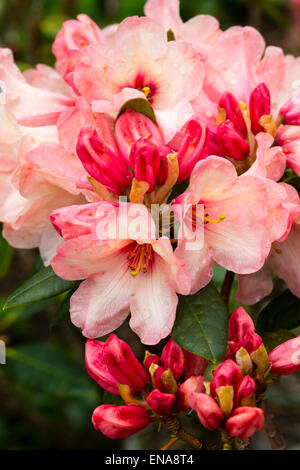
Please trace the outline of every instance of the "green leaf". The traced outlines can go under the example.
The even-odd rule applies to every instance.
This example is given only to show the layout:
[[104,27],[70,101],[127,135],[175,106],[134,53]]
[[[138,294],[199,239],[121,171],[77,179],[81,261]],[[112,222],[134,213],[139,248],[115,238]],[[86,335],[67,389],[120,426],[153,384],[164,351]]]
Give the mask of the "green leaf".
[[30,304],[54,297],[64,292],[65,292],[78,285],[78,281],[67,281],[57,276],[54,272],[51,266],[49,266],[41,270],[29,279],[8,297],[3,307],[4,310],[19,306]]
[[157,124],[155,116],[153,109],[151,105],[147,99],[140,98],[136,98],[128,101],[122,106],[117,118],[118,119],[120,115],[124,113],[127,109],[131,109],[144,115],[150,119],[156,124]]
[[42,300],[44,301],[37,302],[33,304],[26,305],[8,309],[4,311],[0,309],[0,329],[5,330],[13,324],[19,321],[25,320],[42,311],[49,305],[49,300]]
[[283,329],[288,330],[296,328],[300,325],[300,299],[295,296],[288,290],[287,290],[275,298],[263,309],[258,318],[256,328],[258,333],[261,334],[279,329]]
[[295,335],[288,330],[281,329],[277,329],[276,331],[270,332],[263,336],[263,342],[266,348],[268,353],[269,353],[280,344],[289,340],[295,337]]
[[15,348],[7,348],[6,352],[7,362],[6,366],[8,372],[14,377],[17,382],[25,387],[37,392],[42,392],[57,397],[80,397],[83,399],[97,395],[97,388],[88,376],[83,366],[81,366],[74,360],[68,357],[64,350],[57,347],[51,344],[41,343],[30,344],[22,345]]
[[213,283],[209,285],[202,289],[197,294],[190,296],[180,296],[176,319],[172,334],[173,339],[182,347],[193,353],[215,362],[224,354],[227,343],[228,315],[225,305]]

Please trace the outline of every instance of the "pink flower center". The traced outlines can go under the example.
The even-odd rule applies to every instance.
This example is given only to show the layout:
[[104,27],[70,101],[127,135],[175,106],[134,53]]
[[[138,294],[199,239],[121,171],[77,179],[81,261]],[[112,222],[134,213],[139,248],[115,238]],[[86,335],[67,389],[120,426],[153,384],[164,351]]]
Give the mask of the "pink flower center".
[[[197,213],[197,205],[193,205],[192,210],[192,228],[195,229],[197,225],[198,220],[197,220],[200,216],[201,221],[206,225],[206,224],[211,223],[217,224],[223,221],[226,217],[225,215],[221,215],[216,219],[210,218],[208,213],[206,213],[203,215],[199,215],[199,213]],[[199,204],[203,204],[200,199]]]
[[138,89],[144,93],[148,101],[151,103],[153,102],[153,97],[156,91],[156,85],[150,81],[145,79],[144,75],[139,73],[136,77],[134,84],[134,88]]
[[137,243],[134,248],[129,254],[128,257],[129,263],[129,267],[131,271],[131,275],[134,277],[138,275],[142,268],[144,273],[146,273],[149,267],[149,266],[153,259],[153,250],[151,244],[143,244],[141,245]]

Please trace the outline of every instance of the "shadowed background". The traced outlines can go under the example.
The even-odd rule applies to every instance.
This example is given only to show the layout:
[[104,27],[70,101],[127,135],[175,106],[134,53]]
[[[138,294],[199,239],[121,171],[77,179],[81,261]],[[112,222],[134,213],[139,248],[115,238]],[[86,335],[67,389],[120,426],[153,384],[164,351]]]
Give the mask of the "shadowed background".
[[[6,312],[0,311],[0,336],[7,344],[7,365],[0,365],[0,449],[119,449],[160,448],[169,438],[163,431],[159,434],[153,425],[140,433],[123,441],[111,441],[93,430],[90,419],[93,409],[108,399],[87,375],[84,366],[84,340],[79,331],[72,326],[68,318],[59,323],[50,325],[62,298],[23,308],[13,309]],[[75,17],[80,13],[86,13],[101,26],[118,22],[129,15],[142,15],[144,0],[41,0],[0,0],[0,46],[12,48],[19,67],[23,70],[39,62],[54,65],[54,58],[51,51],[51,45],[63,21]],[[181,0],[181,14],[184,20],[200,13],[211,14],[217,17],[223,29],[236,24],[251,24],[262,32],[268,44],[280,45],[287,52],[296,54],[300,52],[300,13],[293,12],[288,1],[280,0]],[[300,385],[299,376],[295,375],[279,380],[268,394],[269,401],[287,441],[289,448],[300,449]],[[0,237],[0,303],[29,276],[42,267],[37,251],[14,250]],[[142,360],[143,350],[135,336],[126,325],[118,331],[122,338],[128,341]],[[212,434],[207,435],[192,415],[186,418],[187,429],[194,430],[199,437],[214,439]],[[269,444],[263,431],[254,438],[254,448],[268,448]],[[218,286],[224,273],[218,270],[214,279]],[[178,443],[176,448],[185,447]]]

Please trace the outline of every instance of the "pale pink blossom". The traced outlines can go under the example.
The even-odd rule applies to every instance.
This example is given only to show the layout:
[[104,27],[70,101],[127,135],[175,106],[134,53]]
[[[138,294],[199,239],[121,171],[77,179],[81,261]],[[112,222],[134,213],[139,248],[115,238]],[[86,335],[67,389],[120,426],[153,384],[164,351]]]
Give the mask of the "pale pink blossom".
[[[288,215],[284,219],[280,205],[284,201],[285,190],[272,181],[244,175],[238,177],[234,167],[228,160],[212,156],[198,162],[192,173],[189,186],[186,193],[176,200],[173,206],[178,218],[183,222],[185,215],[185,204],[202,204],[205,213],[200,217],[204,232],[204,240],[197,240],[193,234],[181,235],[175,254],[184,260],[192,278],[192,293],[196,292],[211,280],[214,261],[227,269],[237,273],[244,274],[258,271],[262,267],[271,247],[271,242],[283,235],[287,229]],[[186,227],[182,224],[182,230]]]
[[284,184],[288,196],[282,205],[289,217],[288,225],[285,234],[273,244],[272,248],[264,266],[258,272],[244,276],[238,276],[238,289],[236,297],[239,301],[247,305],[252,305],[271,293],[273,289],[272,273],[275,272],[277,276],[286,282],[288,287],[294,295],[300,296],[300,272],[298,260],[298,253],[300,253],[300,200],[296,190],[291,186]]
[[[187,293],[190,288],[189,277],[182,262],[174,255],[170,241],[166,238],[155,239],[155,226],[150,214],[145,206],[133,204],[120,204],[100,202],[92,204],[71,207],[55,211],[51,217],[54,225],[65,241],[58,249],[56,257],[52,261],[53,270],[60,276],[66,279],[86,279],[71,298],[70,310],[72,322],[82,329],[84,335],[91,338],[101,336],[114,330],[124,322],[131,311],[130,326],[140,337],[144,344],[155,344],[170,333],[174,322],[178,299],[176,293]],[[117,215],[121,227],[127,227],[122,238],[116,236],[116,219]]]
[[204,57],[212,50],[214,43],[221,33],[217,19],[209,15],[197,15],[184,23],[181,18],[179,12],[180,0],[148,0],[146,3],[144,8],[146,16],[153,19],[162,25],[165,29],[167,31],[171,29],[175,36],[176,41],[180,40],[191,43]]
[[275,103],[280,92],[285,75],[286,67],[284,54],[280,48],[270,46],[266,48],[264,39],[257,30],[249,26],[244,27],[238,26],[234,26],[223,32],[217,39],[210,55],[209,55],[205,64],[207,73],[204,86],[204,90],[212,101],[218,103],[223,93],[228,92],[232,93],[237,99],[247,103],[253,90],[262,83],[266,85],[270,92],[272,105]]
[[83,49],[77,58],[73,74],[73,82],[76,91],[92,104],[94,112],[118,112],[123,104],[130,99],[137,98],[148,99],[155,110],[156,117],[164,132],[166,142],[168,142],[193,114],[191,102],[201,90],[203,79],[203,64],[201,58],[191,45],[184,42],[168,41],[164,28],[150,18],[131,17],[123,21],[119,26],[112,41],[108,43],[89,46]]
[[52,50],[58,62],[58,67],[62,72],[62,74],[68,83],[72,84],[72,74],[78,53],[82,49],[92,44],[100,44],[106,42],[105,36],[99,27],[85,14],[78,15],[77,20],[69,20],[64,23],[62,28],[57,35],[53,44]]
[[52,91],[38,87],[33,86],[27,82],[25,77],[19,70],[13,59],[12,52],[8,49],[0,49],[0,79],[4,102],[8,110],[21,125],[32,126],[38,126],[51,125],[55,124],[61,112],[75,103],[72,97],[61,94],[59,91]]
[[31,127],[18,125],[16,121],[3,106],[0,112],[1,125],[0,144],[1,157],[0,162],[0,178],[2,182],[0,193],[0,219],[4,224],[4,235],[12,246],[20,248],[30,248],[39,247],[44,261],[47,265],[55,253],[57,246],[61,241],[51,224],[49,217],[50,213],[58,207],[85,201],[83,195],[93,197],[92,188],[87,179],[87,174],[76,156],[66,151],[59,143],[56,126]]

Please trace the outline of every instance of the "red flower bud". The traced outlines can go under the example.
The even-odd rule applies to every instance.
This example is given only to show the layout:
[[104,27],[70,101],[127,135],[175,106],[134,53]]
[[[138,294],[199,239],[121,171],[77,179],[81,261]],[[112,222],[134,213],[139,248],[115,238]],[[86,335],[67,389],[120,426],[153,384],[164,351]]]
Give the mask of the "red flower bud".
[[256,388],[255,381],[249,376],[245,376],[240,384],[240,385],[235,395],[234,404],[236,406],[245,406],[243,405],[251,406],[255,406],[255,396]]
[[93,340],[89,340],[86,342],[85,353],[85,359],[87,371],[90,376],[103,388],[110,393],[117,395],[120,395],[117,385],[117,380],[113,377],[109,371],[106,363],[103,356],[103,350],[105,343],[99,341]]
[[81,129],[76,146],[76,152],[87,172],[95,179],[107,187],[108,190],[114,193],[119,194],[131,183],[132,175],[123,159],[119,154],[117,150],[107,145],[94,128],[90,126]]
[[189,377],[196,376],[201,376],[203,375],[205,371],[209,361],[206,359],[198,355],[192,353],[186,350],[182,350],[184,351],[185,363],[185,379],[188,379]]
[[162,365],[162,360],[159,356],[152,354],[148,352],[146,352],[144,362],[144,364],[147,370],[150,368],[151,364],[160,365]]
[[157,145],[161,149],[165,148],[162,135],[159,129],[149,118],[142,114],[129,109],[122,113],[117,120],[115,127],[115,135],[118,146],[123,157],[128,165],[130,164],[130,155],[133,144],[140,139],[143,138]]
[[242,134],[236,129],[231,121],[227,120],[220,124],[217,129],[217,142],[225,156],[230,157],[238,161],[244,160],[249,154],[250,148],[247,142]]
[[264,425],[264,415],[262,410],[258,408],[254,407],[243,406],[235,409],[232,414],[230,418],[226,421],[226,429],[229,434],[234,437],[237,437],[241,439],[247,439],[251,437],[255,432],[261,430]]
[[204,427],[210,430],[215,430],[219,428],[222,424],[224,420],[224,415],[214,399],[208,395],[204,393],[193,393],[190,398],[190,406],[196,411],[200,421]]
[[234,96],[229,92],[225,92],[221,97],[219,104],[219,107],[225,109],[227,117],[233,124],[236,129],[245,137],[247,134],[247,128],[238,102]]
[[206,140],[206,134],[205,129],[203,132],[201,125],[194,119],[188,122],[185,126],[183,130],[183,138],[179,147],[178,152],[179,174],[178,183],[189,177],[196,163],[202,158],[202,154]]
[[298,337],[294,338],[283,343],[276,347],[269,355],[269,361],[271,362],[272,366],[271,372],[275,374],[282,375],[288,375],[299,370],[300,370],[300,334]]
[[265,132],[264,128],[260,125],[259,121],[262,116],[271,114],[271,100],[270,93],[266,85],[262,83],[255,88],[250,96],[249,107],[252,131],[255,135],[260,132]]
[[156,179],[157,184],[161,186],[165,183],[168,175],[168,162],[166,156],[167,155],[161,155],[160,166]]
[[185,360],[184,353],[181,347],[177,345],[175,341],[171,338],[170,338],[163,350],[161,356],[164,366],[171,369],[173,373],[174,377],[176,381],[181,377],[184,371],[185,367]]
[[200,393],[204,393],[205,391],[204,381],[205,381],[204,377],[200,376],[191,376],[184,382],[180,385],[177,394],[178,407],[184,411],[188,411],[191,407],[189,402],[191,394],[195,392]]
[[202,158],[206,158],[209,156],[223,156],[223,153],[219,146],[217,142],[217,133],[213,132],[207,128],[206,131],[206,141],[203,150]]
[[147,402],[152,409],[157,415],[163,416],[167,416],[172,413],[172,409],[176,401],[176,399],[175,395],[167,393],[164,393],[157,389],[156,389],[151,392],[147,398]]
[[155,186],[156,182],[157,175],[160,167],[160,158],[159,151],[157,146],[146,139],[141,138],[132,145],[130,156],[130,165],[134,172],[137,181],[143,181],[148,183],[149,187],[148,192],[152,192]]
[[119,383],[129,385],[134,390],[140,390],[145,387],[149,380],[147,373],[143,367],[137,359],[129,346],[115,335],[111,334],[105,344],[103,350],[103,356],[109,371],[112,375]]
[[232,359],[228,359],[220,364],[217,368],[213,373],[213,379],[211,382],[210,387],[211,395],[216,398],[217,394],[217,389],[220,387],[229,386],[233,387],[234,392],[237,392],[238,389],[242,380],[242,375],[240,369],[236,363]]
[[234,311],[229,320],[229,332],[228,336],[229,348],[229,356],[234,356],[237,351],[242,347],[249,353],[250,353],[258,349],[258,347],[262,344],[262,340],[260,336],[255,333],[255,327],[253,322],[251,318],[243,308],[239,307]]
[[140,406],[128,405],[123,406],[107,405],[102,405],[95,409],[92,418],[92,422],[95,429],[100,431],[107,437],[113,439],[125,438],[139,431],[145,427],[150,423],[150,417],[146,409]]

